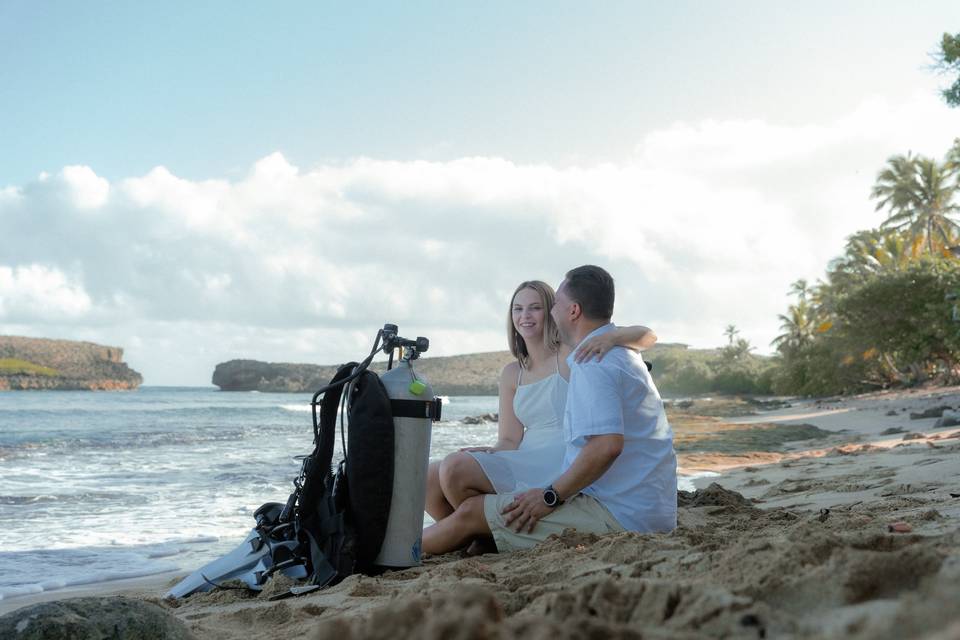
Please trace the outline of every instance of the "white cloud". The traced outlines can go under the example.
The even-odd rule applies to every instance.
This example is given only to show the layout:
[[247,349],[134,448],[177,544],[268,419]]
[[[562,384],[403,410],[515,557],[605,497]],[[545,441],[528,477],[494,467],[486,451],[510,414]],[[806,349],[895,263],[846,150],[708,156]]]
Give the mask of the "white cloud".
[[91,309],[91,300],[80,284],[73,282],[61,271],[37,264],[12,268],[0,265],[0,320],[7,322],[16,322],[24,318],[32,320],[56,318],[80,318]]
[[257,161],[241,180],[187,180],[164,167],[110,184],[87,167],[68,167],[59,174],[0,191],[0,237],[13,239],[0,245],[0,332],[23,326],[58,327],[62,336],[129,344],[128,355],[152,383],[206,382],[215,362],[233,357],[332,362],[356,358],[385,320],[432,339],[432,354],[448,354],[503,347],[502,327],[509,294],[518,280],[540,278],[556,283],[567,268],[590,261],[608,266],[619,282],[617,321],[649,323],[664,340],[709,346],[721,343],[723,326],[734,322],[762,351],[777,332],[776,314],[783,310],[790,281],[817,278],[851,232],[881,222],[868,197],[870,185],[888,155],[909,150],[941,156],[960,127],[960,116],[927,97],[893,105],[872,101],[834,122],[789,126],[758,120],[681,124],[645,135],[630,162],[565,168],[518,164],[505,159],[473,157],[444,162],[376,160],[369,157],[299,169],[278,152]]
[[81,210],[96,209],[103,206],[108,200],[110,189],[109,181],[96,175],[92,169],[86,166],[67,166],[62,170],[60,177],[66,186],[72,202],[77,209]]

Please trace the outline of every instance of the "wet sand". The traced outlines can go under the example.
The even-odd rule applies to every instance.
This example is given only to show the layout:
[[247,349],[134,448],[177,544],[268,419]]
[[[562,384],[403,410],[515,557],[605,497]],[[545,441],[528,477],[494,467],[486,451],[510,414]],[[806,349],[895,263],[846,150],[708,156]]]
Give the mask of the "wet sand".
[[698,481],[698,492],[680,495],[680,525],[673,533],[660,535],[619,534],[601,538],[569,533],[526,552],[465,558],[455,555],[429,558],[422,567],[372,577],[352,576],[333,588],[300,597],[272,601],[268,598],[284,590],[279,580],[258,597],[237,590],[203,594],[172,604],[160,600],[169,583],[127,589],[126,594],[163,604],[199,638],[426,638],[682,638],[759,637],[960,638],[960,427],[934,428],[935,418],[911,420],[908,414],[943,405],[960,408],[960,388],[874,394],[836,401],[803,402],[761,413],[727,407],[733,418],[674,413],[681,467],[687,471],[718,471],[721,476]]

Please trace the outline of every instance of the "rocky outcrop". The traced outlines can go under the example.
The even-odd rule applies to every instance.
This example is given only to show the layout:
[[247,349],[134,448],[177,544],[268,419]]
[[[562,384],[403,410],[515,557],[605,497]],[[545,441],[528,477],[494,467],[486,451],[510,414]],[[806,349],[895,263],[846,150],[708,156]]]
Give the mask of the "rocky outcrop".
[[338,366],[325,366],[306,364],[284,363],[271,363],[253,360],[239,359],[217,364],[212,379],[213,384],[225,391],[301,392],[312,391],[326,385],[337,370]]
[[[226,391],[299,392],[315,391],[329,382],[337,370],[337,365],[323,366],[319,365],[284,363],[270,363],[252,360],[234,360],[217,365],[212,378],[213,384]],[[424,357],[416,361],[414,365],[418,374],[430,381],[436,395],[496,395],[499,371],[513,358],[508,351],[502,351],[443,357]],[[382,373],[386,368],[386,362],[377,362],[370,366],[372,370]]]
[[142,382],[142,376],[123,362],[123,349],[86,342],[12,336],[0,336],[0,390],[48,389],[67,390],[125,390],[137,388]]

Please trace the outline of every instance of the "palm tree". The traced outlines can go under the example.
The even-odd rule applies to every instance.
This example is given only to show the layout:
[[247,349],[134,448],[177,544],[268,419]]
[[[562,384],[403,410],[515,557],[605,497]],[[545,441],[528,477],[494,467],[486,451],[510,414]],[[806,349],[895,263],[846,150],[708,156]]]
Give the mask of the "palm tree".
[[871,198],[878,199],[877,210],[887,208],[891,212],[880,228],[907,232],[911,237],[925,243],[927,254],[933,254],[949,244],[952,237],[960,230],[960,226],[950,218],[960,210],[954,199],[960,189],[957,178],[960,165],[955,161],[957,154],[953,149],[942,164],[933,159],[920,156],[914,157],[910,154],[893,156],[887,161],[887,167],[880,172],[871,193]]
[[808,295],[811,291],[807,279],[799,279],[791,284],[789,293],[798,296],[798,299],[802,301],[806,300]]
[[735,337],[739,334],[739,331],[735,325],[731,324],[726,327],[724,331],[724,335],[727,336],[729,345],[733,345]]
[[789,305],[787,315],[779,314],[778,317],[781,322],[780,328],[784,333],[776,337],[771,343],[776,349],[782,353],[802,347],[812,341],[815,329],[815,310],[810,306],[805,298],[801,298],[796,305]]

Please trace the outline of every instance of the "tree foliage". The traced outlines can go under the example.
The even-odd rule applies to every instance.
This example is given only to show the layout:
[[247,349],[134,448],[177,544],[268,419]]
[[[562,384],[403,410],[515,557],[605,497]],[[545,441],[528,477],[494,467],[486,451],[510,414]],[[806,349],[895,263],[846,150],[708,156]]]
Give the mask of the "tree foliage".
[[801,340],[792,335],[776,343],[779,356],[771,383],[775,392],[788,394],[823,395],[855,392],[901,384],[917,384],[933,379],[945,382],[960,381],[960,325],[953,320],[953,303],[948,296],[960,291],[960,261],[952,257],[922,255],[906,264],[893,262],[884,267],[869,264],[859,272],[852,272],[849,265],[856,264],[857,257],[836,263],[827,280],[818,286],[819,305],[809,305],[800,300],[790,307],[794,315],[804,315],[802,325],[817,327]]
[[958,172],[960,164],[955,161],[957,148],[956,144],[944,161],[940,163],[934,159],[910,154],[892,156],[878,175],[870,196],[878,201],[876,210],[889,209],[889,215],[881,226],[881,230],[891,230],[905,232],[913,251],[920,242],[927,254],[941,253],[954,242],[960,230],[960,226],[950,217],[960,212],[960,206],[955,201],[958,191]]
[[812,287],[800,280],[790,288],[796,299],[780,317],[782,333],[772,342],[778,353],[772,384],[777,393],[819,395],[852,392],[898,384],[916,384],[932,379],[960,382],[960,323],[955,322],[954,304],[947,295],[960,293],[960,262],[956,245],[960,245],[960,227],[953,218],[960,212],[957,200],[960,189],[960,141],[956,141],[943,162],[911,154],[892,156],[879,174],[870,195],[888,215],[879,228],[860,231],[849,237],[843,254],[829,263],[826,278]]
[[939,49],[935,55],[935,67],[943,73],[956,76],[951,85],[942,91],[942,96],[948,105],[955,107],[960,106],[960,33],[954,34],[944,33],[941,40]]

